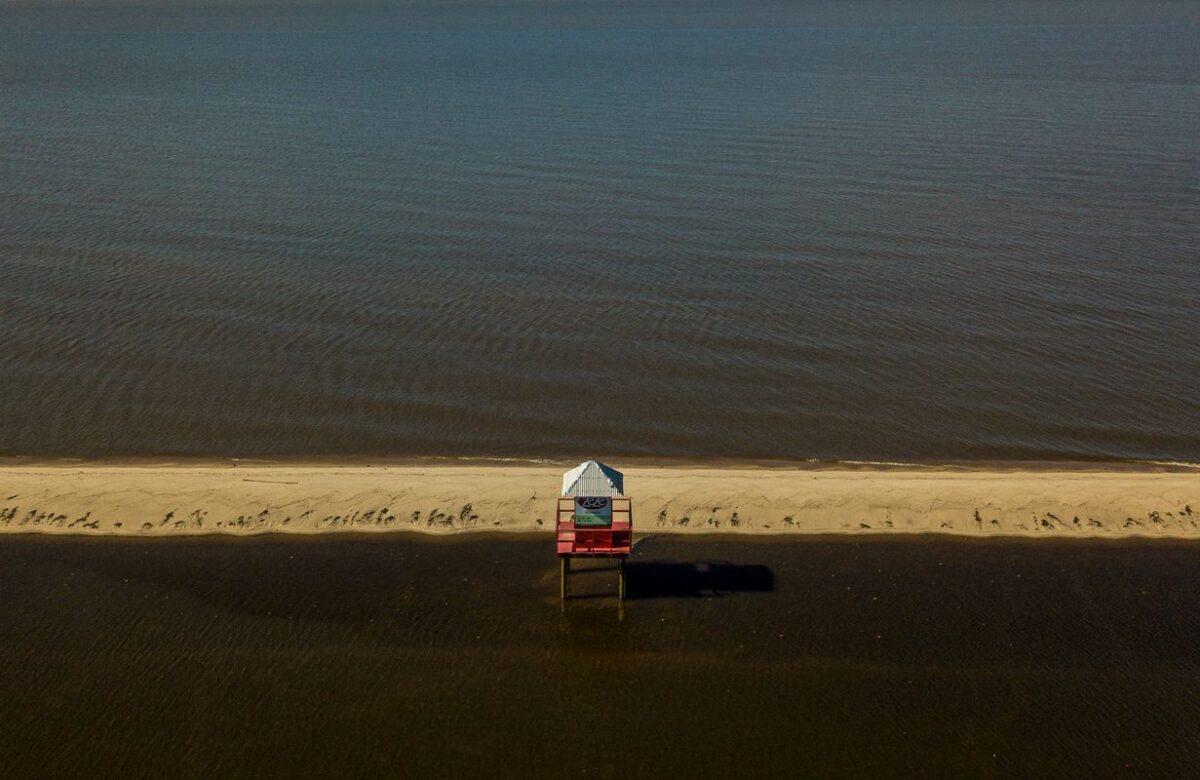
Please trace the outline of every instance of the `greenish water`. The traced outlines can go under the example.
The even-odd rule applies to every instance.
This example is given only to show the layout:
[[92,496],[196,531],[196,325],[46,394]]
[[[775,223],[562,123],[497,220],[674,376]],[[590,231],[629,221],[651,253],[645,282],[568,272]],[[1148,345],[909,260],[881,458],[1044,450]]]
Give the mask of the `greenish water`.
[[0,4],[0,455],[439,456],[942,459],[1150,458],[1200,461],[1196,380],[1200,375],[1200,156],[1200,7],[1195,2],[831,0],[494,2],[137,4]]

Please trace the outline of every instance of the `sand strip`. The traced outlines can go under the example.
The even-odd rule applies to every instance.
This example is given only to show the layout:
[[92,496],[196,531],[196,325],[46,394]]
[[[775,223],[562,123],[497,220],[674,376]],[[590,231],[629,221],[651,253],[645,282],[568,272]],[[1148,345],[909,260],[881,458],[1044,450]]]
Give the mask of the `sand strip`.
[[[474,530],[550,531],[562,466],[458,465],[348,466],[226,463],[122,465],[89,464],[0,466],[0,533],[32,533],[152,536],[221,534],[419,531],[442,534]],[[634,500],[636,529],[641,532],[801,533],[818,534],[939,533],[978,536],[1200,537],[1200,470],[1132,470],[1128,468],[912,467],[899,469],[722,467],[628,467],[625,487]]]

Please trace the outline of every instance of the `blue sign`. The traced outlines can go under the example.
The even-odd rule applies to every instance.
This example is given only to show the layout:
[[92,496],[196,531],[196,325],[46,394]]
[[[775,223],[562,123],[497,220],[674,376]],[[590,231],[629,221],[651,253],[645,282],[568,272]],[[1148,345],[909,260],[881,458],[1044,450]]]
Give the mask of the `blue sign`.
[[576,526],[608,527],[612,526],[612,505],[610,497],[576,497],[575,504],[574,521]]

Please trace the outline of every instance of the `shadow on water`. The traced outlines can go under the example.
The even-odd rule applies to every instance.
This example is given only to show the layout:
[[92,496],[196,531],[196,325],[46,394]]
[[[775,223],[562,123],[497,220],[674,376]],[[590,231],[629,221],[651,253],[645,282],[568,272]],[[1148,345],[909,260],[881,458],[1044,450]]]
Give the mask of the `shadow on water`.
[[649,561],[627,563],[627,598],[631,600],[662,598],[710,598],[746,592],[773,592],[775,588],[775,575],[768,566],[755,564],[737,564],[726,562],[690,562]]
[[[714,777],[804,774],[820,777],[1189,777],[1200,749],[1194,724],[1196,679],[1200,679],[1200,589],[1195,589],[1195,543],[905,539],[769,540],[662,538],[649,541],[627,565],[629,602],[621,614],[613,561],[580,562],[573,592],[601,596],[559,604],[559,567],[545,538],[494,536],[445,540],[392,536],[366,539],[135,540],[11,538],[0,543],[0,693],[2,777],[120,778],[481,776],[562,777],[565,767],[587,767],[589,776]],[[710,726],[712,711],[736,727]]]

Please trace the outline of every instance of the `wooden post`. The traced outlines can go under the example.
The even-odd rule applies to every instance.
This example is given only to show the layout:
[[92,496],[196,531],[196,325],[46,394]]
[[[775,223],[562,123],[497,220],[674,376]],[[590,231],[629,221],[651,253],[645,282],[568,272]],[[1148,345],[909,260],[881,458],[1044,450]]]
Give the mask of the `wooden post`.
[[626,592],[625,561],[625,557],[621,556],[618,560],[618,599],[623,602],[625,600]]
[[569,562],[569,556],[564,555],[560,557],[560,599],[565,601],[568,594],[568,581],[570,565]]

